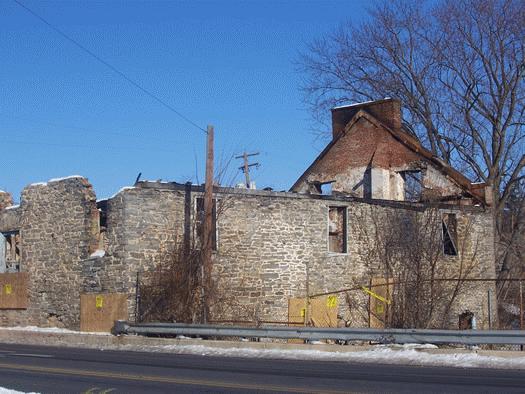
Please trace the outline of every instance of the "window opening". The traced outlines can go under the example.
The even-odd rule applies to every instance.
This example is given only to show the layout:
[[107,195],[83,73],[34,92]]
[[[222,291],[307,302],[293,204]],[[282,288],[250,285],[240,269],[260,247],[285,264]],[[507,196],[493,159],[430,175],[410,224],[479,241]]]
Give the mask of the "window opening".
[[[203,242],[204,233],[203,229],[204,229],[205,214],[204,205],[204,198],[198,197],[196,200],[196,233],[197,237],[196,241],[198,249]],[[217,222],[216,224],[217,216],[217,206],[216,201],[217,200],[213,199],[212,220],[212,250],[217,251]]]
[[336,253],[347,253],[347,212],[346,207],[329,207],[329,251]]
[[410,201],[415,202],[420,201],[422,193],[422,172],[419,170],[416,171],[412,170],[410,171],[401,171],[400,174],[404,181],[404,197],[405,201]]
[[332,195],[333,189],[333,185],[334,181],[330,181],[330,182],[321,183],[320,186],[322,195]]
[[443,215],[442,222],[443,246],[444,255],[457,256],[457,219],[455,214],[448,213]]
[[0,272],[20,272],[20,238],[19,231],[12,231],[0,233]]

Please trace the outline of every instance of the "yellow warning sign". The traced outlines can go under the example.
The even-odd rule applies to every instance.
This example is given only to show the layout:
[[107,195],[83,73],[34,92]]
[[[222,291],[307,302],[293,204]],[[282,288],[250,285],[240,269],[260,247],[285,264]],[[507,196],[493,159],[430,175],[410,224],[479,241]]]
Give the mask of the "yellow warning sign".
[[386,311],[385,310],[384,304],[379,303],[377,304],[376,305],[376,313],[378,314],[382,314]]
[[4,287],[4,291],[6,295],[8,295],[12,294],[12,285],[10,284],[5,284]]
[[337,306],[337,297],[333,295],[327,297],[327,307],[330,308],[336,308]]
[[97,309],[101,309],[103,307],[103,303],[104,299],[103,296],[98,295],[97,297],[96,295],[96,307]]
[[306,315],[306,308],[302,308],[300,312],[301,317],[305,317]]
[[377,299],[389,305],[391,304],[391,301],[377,294],[364,286],[363,285],[362,289],[364,292]]

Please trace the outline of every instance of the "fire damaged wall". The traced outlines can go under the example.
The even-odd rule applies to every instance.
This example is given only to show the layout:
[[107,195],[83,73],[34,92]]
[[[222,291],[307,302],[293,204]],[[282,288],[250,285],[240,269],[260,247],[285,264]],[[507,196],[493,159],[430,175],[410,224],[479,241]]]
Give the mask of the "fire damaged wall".
[[28,186],[22,191],[20,208],[0,210],[0,230],[5,231],[19,231],[21,260],[19,270],[29,275],[28,294],[28,308],[19,310],[0,310],[0,321],[2,325],[31,325],[79,328],[79,301],[82,279],[82,260],[88,257],[96,247],[98,232],[98,214],[95,195],[88,181],[81,177],[72,177]]
[[[3,325],[27,325],[79,327],[79,299],[81,293],[128,293],[128,318],[134,319],[137,273],[151,271],[161,262],[168,261],[177,247],[185,241],[185,234],[195,235],[198,202],[203,188],[196,186],[190,188],[173,183],[139,182],[135,187],[125,188],[111,198],[98,204],[103,213],[99,213],[91,185],[83,178],[75,177],[26,187],[22,194],[20,207],[0,210],[0,230],[19,230],[21,242],[21,271],[29,274],[29,307],[24,310],[0,310],[0,318]],[[373,228],[373,218],[385,211],[405,216],[411,212],[423,212],[430,207],[421,203],[374,201],[353,197],[324,196],[264,191],[218,188],[214,197],[219,205],[213,275],[220,291],[220,302],[213,307],[213,318],[231,320],[256,319],[270,321],[286,321],[288,317],[288,299],[343,289],[368,282],[372,276],[382,276],[367,250],[370,240],[363,236],[362,228]],[[454,220],[447,219],[449,238],[466,239],[461,249],[455,244],[439,251],[442,274],[453,278],[466,260],[474,264],[469,275],[474,278],[494,278],[493,230],[490,211],[479,207],[442,206],[435,209],[440,214],[454,214]],[[458,314],[468,310],[475,313],[480,327],[487,327],[487,290],[494,290],[494,282],[473,282],[455,301],[450,311],[449,325],[454,328]],[[369,298],[359,291],[356,299],[351,302],[342,294],[338,297],[340,324],[366,326],[366,318],[352,302],[366,305]],[[442,223],[438,220],[435,224],[437,231],[442,231]],[[105,233],[101,242],[101,230]]]
[[333,123],[333,139],[307,170],[292,187],[292,192],[321,194],[322,190],[318,186],[330,182],[332,192],[371,199],[383,199],[403,201],[456,201],[462,199],[468,204],[473,185],[461,175],[421,146],[417,139],[402,128],[400,106],[399,101],[391,99],[337,108],[332,111]]
[[[319,293],[334,291],[368,283],[372,277],[385,276],[375,262],[369,260],[370,252],[367,247],[373,240],[363,238],[362,228],[373,229],[373,217],[381,212],[395,213],[401,217],[416,212],[423,214],[429,207],[423,204],[400,202],[371,202],[356,198],[331,197],[220,188],[214,196],[221,206],[217,220],[217,249],[214,253],[214,275],[219,291],[217,295],[221,301],[213,307],[213,319],[240,320],[288,321],[288,299]],[[129,294],[128,304],[129,318],[133,320],[135,311],[135,282],[138,272],[152,271],[157,264],[170,258],[170,254],[184,240],[185,190],[183,185],[141,182],[134,187],[124,190],[108,201],[107,221],[109,246],[104,257],[98,258],[97,279],[93,281],[93,275],[85,276],[86,291],[109,292],[123,292]],[[439,266],[441,277],[455,278],[466,260],[472,266],[467,278],[494,278],[494,260],[490,212],[477,207],[444,206],[431,208],[440,217],[452,211],[457,222],[455,233],[459,240],[465,238],[457,255],[446,255],[441,244],[441,218],[434,223],[439,239]],[[458,315],[467,310],[474,312],[481,328],[488,325],[487,290],[494,292],[494,282],[467,282],[464,289],[451,306],[447,323],[450,327],[456,327]],[[347,325],[367,326],[367,317],[341,293],[338,300],[340,322]],[[192,218],[202,192],[201,188],[195,186],[191,196]],[[361,290],[355,294],[361,309],[369,300]],[[398,234],[402,229],[393,228]],[[88,282],[97,284],[90,287]]]

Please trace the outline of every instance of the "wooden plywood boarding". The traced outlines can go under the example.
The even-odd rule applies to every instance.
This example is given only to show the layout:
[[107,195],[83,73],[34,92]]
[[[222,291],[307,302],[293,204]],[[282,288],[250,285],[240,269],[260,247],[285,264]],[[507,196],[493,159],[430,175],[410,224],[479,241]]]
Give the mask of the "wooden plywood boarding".
[[[289,326],[304,326],[306,310],[306,300],[303,298],[290,298],[288,301],[288,318]],[[292,343],[299,344],[304,343],[304,340],[298,339],[289,339],[287,343]]]
[[337,297],[333,296],[321,296],[323,297],[314,298],[310,300],[310,318],[311,322],[314,327],[337,328],[338,322],[337,318],[338,310]]
[[114,324],[115,320],[127,320],[128,316],[127,305],[127,294],[114,293],[114,294],[104,293],[106,294],[82,294],[80,297],[80,327],[81,331],[90,332],[110,332]]
[[27,309],[28,305],[28,294],[29,274],[25,272],[19,273],[4,273],[0,274],[0,309]]
[[[385,328],[385,324],[389,318],[390,305],[373,296],[370,296],[370,328]],[[392,278],[390,281],[384,278],[373,278],[371,282],[372,286],[371,291],[384,299],[392,301],[393,287]]]

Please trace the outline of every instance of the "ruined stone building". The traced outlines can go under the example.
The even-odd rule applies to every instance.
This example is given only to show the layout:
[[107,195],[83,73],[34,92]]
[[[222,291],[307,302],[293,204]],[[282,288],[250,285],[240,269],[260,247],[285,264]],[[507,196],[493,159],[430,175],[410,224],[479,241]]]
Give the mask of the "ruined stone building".
[[[289,320],[289,299],[339,291],[385,276],[381,268],[371,260],[367,247],[373,241],[366,234],[382,217],[394,213],[402,218],[434,211],[440,215],[435,224],[440,240],[438,259],[443,276],[458,277],[468,261],[470,278],[495,278],[494,248],[490,192],[484,184],[474,184],[428,151],[402,127],[400,105],[396,99],[378,101],[333,109],[333,139],[288,192],[215,187],[215,201],[226,206],[215,219],[214,277],[233,304],[221,312],[222,319]],[[98,294],[119,293],[127,296],[127,317],[134,320],[137,273],[151,270],[188,237],[194,237],[202,198],[203,186],[142,181],[121,190],[112,198],[97,201],[94,190],[84,177],[75,176],[27,186],[22,193],[19,206],[14,206],[8,193],[0,193],[0,270],[8,275],[26,274],[27,300],[16,308],[5,306],[6,287],[0,297],[0,316],[2,325],[48,325],[78,328],[80,323],[80,295],[86,293]],[[493,281],[469,283],[448,310],[447,325],[456,328],[458,315],[468,310],[476,316],[479,328],[488,328],[489,298],[495,294]],[[343,292],[337,294],[336,306],[339,325],[367,326],[366,318],[356,313],[357,302],[370,303],[368,294],[358,290],[354,301]],[[495,321],[495,307],[490,317]]]

